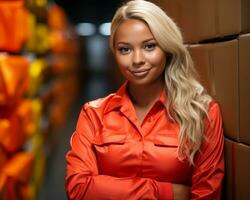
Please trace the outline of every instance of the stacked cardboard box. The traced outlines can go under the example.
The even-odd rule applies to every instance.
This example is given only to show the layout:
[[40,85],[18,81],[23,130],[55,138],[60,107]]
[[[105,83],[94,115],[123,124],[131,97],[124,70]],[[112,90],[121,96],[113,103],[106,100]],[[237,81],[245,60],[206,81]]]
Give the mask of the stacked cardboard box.
[[178,25],[181,29],[183,33],[185,42],[189,44],[196,43],[201,41],[215,38],[225,36],[238,34],[241,30],[241,0],[207,0],[203,1],[197,0],[152,0],[156,3],[162,7],[166,12]]
[[188,47],[200,76],[200,80],[208,91],[220,105],[223,117],[224,134],[226,139],[225,152],[226,172],[224,188],[224,198],[227,199],[241,200],[250,199],[250,184],[248,167],[250,163],[248,158],[250,153],[250,134],[248,126],[250,117],[250,91],[249,87],[250,73],[250,61],[249,57],[250,47],[250,1],[246,0],[206,0],[202,1],[196,0],[151,0],[163,8],[169,16],[173,18],[182,31],[184,36],[184,40]]
[[225,196],[227,200],[242,200],[249,199],[250,184],[249,183],[250,172],[248,168],[250,164],[250,159],[248,159],[250,156],[250,146],[242,143],[231,141],[233,140],[225,139],[225,165],[227,169],[226,171],[225,182],[226,193]]
[[239,36],[239,114],[240,112],[239,119],[239,141],[244,143],[250,145],[250,133],[249,129],[250,115],[250,90],[249,86],[250,76],[250,61],[249,57],[250,49],[250,34],[244,34]]
[[[240,34],[236,39],[228,41],[218,42],[210,44],[202,44],[192,45],[189,47],[198,71],[200,72],[201,80],[210,93],[219,103],[222,111],[224,128],[224,134],[228,143],[233,143],[238,148],[245,146],[246,151],[250,151],[250,135],[248,127],[250,116],[250,94],[249,90],[250,70],[249,66],[250,66],[249,54],[250,50],[250,34]],[[225,190],[226,199],[250,199],[250,190],[246,190],[247,185],[249,185],[249,179],[245,179],[248,172],[246,154],[242,151],[239,150],[235,155],[233,148],[225,148],[226,157],[226,185]],[[229,160],[231,155],[235,156],[234,160]],[[233,169],[236,172],[232,172]]]
[[235,137],[235,135],[238,131],[238,112],[239,114],[238,105],[238,43],[237,39],[228,41],[213,43],[190,45],[189,49],[195,65],[201,77],[201,81],[211,95],[219,102],[223,116],[224,128],[225,133],[230,137]]

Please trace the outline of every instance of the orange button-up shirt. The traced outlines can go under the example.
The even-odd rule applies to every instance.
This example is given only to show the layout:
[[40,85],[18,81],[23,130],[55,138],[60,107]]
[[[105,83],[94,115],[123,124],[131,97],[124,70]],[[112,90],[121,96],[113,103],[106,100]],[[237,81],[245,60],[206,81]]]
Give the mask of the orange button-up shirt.
[[80,114],[76,129],[71,139],[71,148],[66,156],[67,163],[66,186],[67,194],[69,199],[87,199],[92,200],[107,199],[118,200],[159,199],[163,200],[168,199],[173,199],[172,183],[185,184],[191,186],[191,199],[214,200],[220,199],[221,188],[224,171],[224,164],[223,151],[224,139],[222,129],[222,121],[220,111],[218,105],[214,102],[210,103],[209,114],[210,120],[206,120],[205,125],[205,134],[207,138],[203,143],[201,147],[201,151],[195,156],[195,166],[191,166],[187,161],[180,161],[177,154],[179,125],[169,119],[165,105],[166,101],[166,96],[164,91],[148,113],[141,124],[138,122],[134,108],[126,90],[126,83],[116,93],[103,98],[85,104]]

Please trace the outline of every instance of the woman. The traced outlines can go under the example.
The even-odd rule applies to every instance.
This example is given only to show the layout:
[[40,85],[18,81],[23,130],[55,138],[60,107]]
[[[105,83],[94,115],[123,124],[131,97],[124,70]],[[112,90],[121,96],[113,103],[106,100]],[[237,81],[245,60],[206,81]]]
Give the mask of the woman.
[[210,97],[195,77],[195,72],[192,61],[188,52],[184,45],[180,31],[173,21],[157,6],[152,3],[141,0],[134,0],[129,2],[118,9],[112,21],[110,45],[120,70],[127,81],[115,94],[85,104],[81,111],[75,131],[71,139],[71,149],[66,155],[67,164],[66,187],[69,199],[122,199],[126,200],[149,199],[206,199],[213,200],[220,199],[221,186],[224,173],[222,121],[219,107]]

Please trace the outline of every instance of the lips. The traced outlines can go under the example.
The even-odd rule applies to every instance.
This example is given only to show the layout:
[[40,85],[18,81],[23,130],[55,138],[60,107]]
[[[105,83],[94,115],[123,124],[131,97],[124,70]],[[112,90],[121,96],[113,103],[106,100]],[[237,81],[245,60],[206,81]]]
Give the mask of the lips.
[[139,70],[132,70],[130,71],[131,73],[132,74],[136,77],[143,77],[147,75],[149,73],[150,69],[143,69]]

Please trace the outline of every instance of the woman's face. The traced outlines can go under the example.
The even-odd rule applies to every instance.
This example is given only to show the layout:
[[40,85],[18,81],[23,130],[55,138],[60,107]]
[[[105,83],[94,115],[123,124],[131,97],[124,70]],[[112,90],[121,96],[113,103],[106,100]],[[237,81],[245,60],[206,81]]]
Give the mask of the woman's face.
[[118,28],[114,38],[114,52],[115,58],[120,69],[125,78],[131,83],[137,85],[146,85],[155,83],[155,81],[162,81],[162,74],[164,71],[166,63],[166,54],[159,46],[153,36],[149,28],[146,23],[140,20],[132,19],[128,19],[123,22]]

